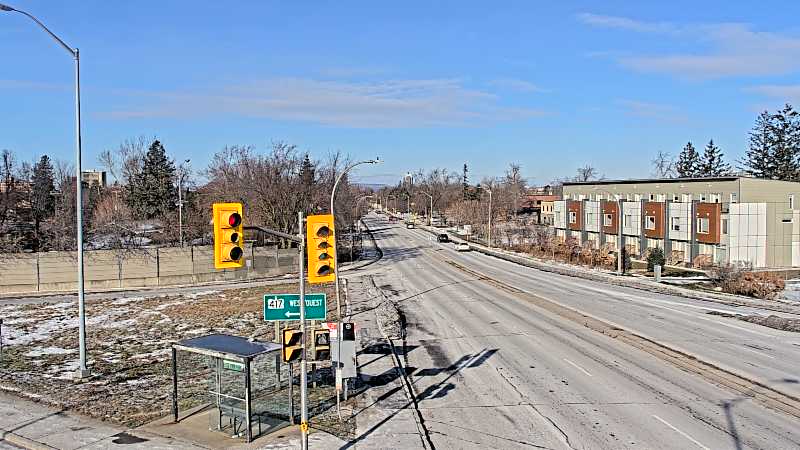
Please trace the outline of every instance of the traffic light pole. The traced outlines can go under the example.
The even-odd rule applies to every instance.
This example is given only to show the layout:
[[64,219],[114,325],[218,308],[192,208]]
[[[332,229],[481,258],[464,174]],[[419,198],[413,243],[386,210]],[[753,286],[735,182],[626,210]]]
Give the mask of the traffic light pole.
[[[308,434],[309,428],[308,424],[307,391],[307,362],[306,358],[307,350],[306,340],[305,287],[305,261],[306,237],[303,231],[305,218],[302,211],[298,213],[298,235],[294,235],[258,226],[245,226],[244,229],[256,230],[292,241],[298,243],[299,271],[299,291],[300,329],[302,337],[302,350],[300,364],[300,373],[301,421],[300,425],[301,435],[301,450],[308,450]],[[290,374],[290,383],[292,382]]]
[[302,337],[302,349],[300,365],[301,367],[300,383],[301,395],[301,422],[300,426],[301,434],[301,450],[308,450],[308,420],[307,397],[307,356],[306,339],[305,288],[305,257],[304,252],[306,245],[305,233],[303,231],[304,216],[302,211],[298,213],[299,235],[300,240],[299,251],[299,291],[300,329]]

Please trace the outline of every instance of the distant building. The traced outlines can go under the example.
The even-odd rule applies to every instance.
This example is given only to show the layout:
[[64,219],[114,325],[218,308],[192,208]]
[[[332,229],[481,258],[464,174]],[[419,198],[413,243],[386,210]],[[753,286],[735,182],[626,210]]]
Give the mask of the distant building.
[[546,225],[553,225],[553,220],[554,202],[562,199],[561,197],[553,195],[527,195],[520,201],[519,210],[518,212],[522,214],[534,214],[536,223]]
[[710,178],[615,180],[563,183],[563,200],[554,201],[553,222],[557,235],[564,239],[570,237],[595,248],[607,244],[616,247],[621,219],[624,244],[632,254],[643,257],[650,248],[662,248],[668,259],[675,263],[692,263],[699,257],[715,263],[748,263],[757,268],[800,267],[800,187],[800,183],[731,176]]
[[103,188],[107,187],[107,177],[105,171],[88,170],[86,171],[82,171],[82,179],[83,183],[89,186],[96,185]]

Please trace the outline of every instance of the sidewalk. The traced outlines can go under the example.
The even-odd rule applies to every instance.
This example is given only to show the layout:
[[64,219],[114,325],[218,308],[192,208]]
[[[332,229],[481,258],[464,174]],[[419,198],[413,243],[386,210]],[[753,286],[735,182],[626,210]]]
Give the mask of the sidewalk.
[[[356,422],[356,438],[344,448],[361,448],[378,449],[401,448],[405,449],[424,448],[413,404],[406,390],[399,370],[395,365],[389,341],[382,336],[377,320],[374,300],[381,298],[372,282],[370,274],[348,279],[348,295],[351,318],[359,332],[361,348],[358,354],[358,366],[361,379],[366,388],[353,412]],[[396,348],[395,351],[402,352],[402,348]]]
[[130,444],[139,444],[151,449],[199,449],[203,448],[184,441],[180,441],[169,437],[156,436],[150,433],[118,427],[92,419],[76,415],[0,392],[0,445],[9,444],[28,449],[98,449],[133,448]]

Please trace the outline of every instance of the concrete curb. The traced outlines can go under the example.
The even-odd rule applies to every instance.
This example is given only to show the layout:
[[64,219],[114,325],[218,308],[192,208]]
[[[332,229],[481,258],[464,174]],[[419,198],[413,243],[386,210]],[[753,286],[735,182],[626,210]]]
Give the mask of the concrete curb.
[[33,440],[9,431],[0,431],[0,441],[5,441],[13,445],[30,450],[59,450],[54,447]]
[[[757,299],[726,294],[701,293],[692,290],[636,278],[628,276],[621,277],[600,272],[582,272],[579,267],[574,268],[565,268],[552,265],[529,257],[525,255],[515,254],[502,250],[490,249],[474,242],[469,242],[470,246],[475,250],[483,254],[524,266],[551,273],[594,281],[667,295],[672,295],[692,299],[735,306],[742,306],[763,309],[787,314],[798,315],[800,311],[793,305],[777,302],[773,305],[760,303]],[[429,229],[426,225],[418,228],[433,235],[443,231]],[[464,240],[456,236],[457,240]],[[451,237],[453,233],[447,232]]]

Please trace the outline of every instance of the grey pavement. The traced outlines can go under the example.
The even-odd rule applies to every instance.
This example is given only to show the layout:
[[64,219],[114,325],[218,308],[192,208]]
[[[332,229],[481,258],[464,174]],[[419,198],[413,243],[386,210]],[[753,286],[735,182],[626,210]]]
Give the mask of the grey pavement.
[[[427,233],[393,225],[372,216],[368,221],[385,255],[369,272],[377,285],[400,305],[406,317],[407,335],[401,347],[423,429],[437,448],[570,448],[725,449],[752,448],[787,449],[800,447],[800,431],[795,418],[775,412],[656,357],[541,308],[491,283],[495,279],[519,290],[586,311],[627,328],[664,339],[671,345],[686,347],[707,359],[768,379],[797,380],[795,335],[707,314],[709,308],[725,310],[732,307],[692,301],[542,272],[475,253],[457,253],[449,246],[433,242]],[[456,268],[451,262],[483,274],[479,278]],[[789,392],[795,385],[789,381],[775,384]]]
[[[203,448],[187,442],[153,435],[149,433],[126,429],[77,415],[7,394],[0,394],[0,430],[12,433],[53,448],[66,450],[81,449],[128,449],[142,447],[153,449],[198,449]],[[3,445],[11,445],[7,441]]]

